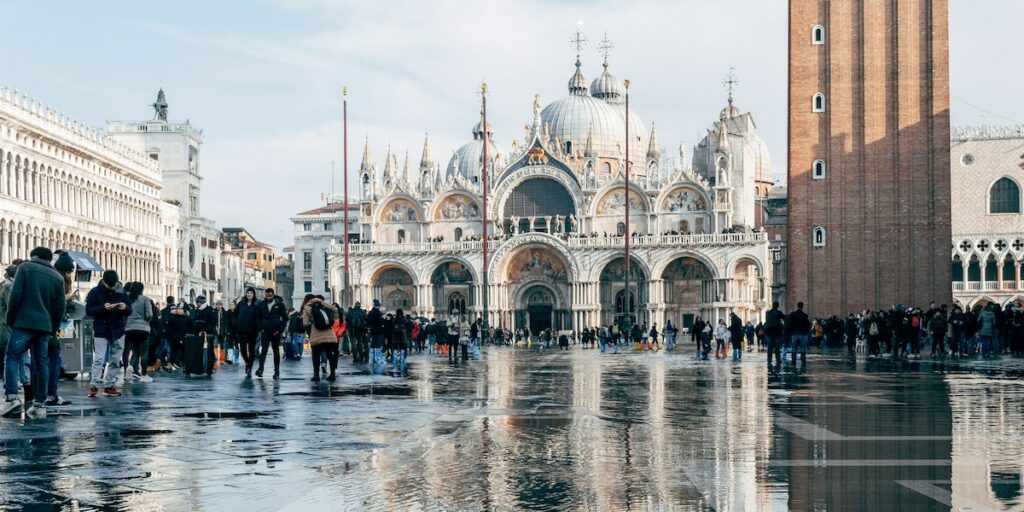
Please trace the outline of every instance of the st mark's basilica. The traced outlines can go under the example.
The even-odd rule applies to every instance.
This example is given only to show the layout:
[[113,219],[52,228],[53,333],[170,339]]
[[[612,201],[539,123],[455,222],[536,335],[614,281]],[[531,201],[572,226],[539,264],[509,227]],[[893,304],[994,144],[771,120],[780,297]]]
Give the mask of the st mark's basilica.
[[[502,147],[490,126],[473,125],[470,141],[456,150],[442,171],[427,141],[417,170],[407,163],[400,169],[390,150],[379,170],[367,142],[359,170],[361,243],[350,244],[351,299],[367,304],[376,297],[390,311],[400,308],[417,316],[441,318],[456,309],[474,319],[482,314],[482,186],[483,148],[487,143],[489,262],[489,324],[506,328],[577,329],[611,323],[626,305],[624,278],[625,204],[630,202],[631,289],[637,321],[688,327],[696,317],[718,320],[733,312],[753,322],[770,304],[769,241],[760,226],[764,215],[759,202],[772,187],[770,158],[751,115],[734,106],[731,93],[726,106],[689,156],[681,144],[678,161],[665,155],[652,126],[649,131],[638,112],[625,110],[623,83],[611,74],[606,56],[601,74],[588,85],[578,55],[566,96],[543,106],[538,95],[534,100],[532,120],[523,138]],[[330,247],[331,289],[342,290],[343,272],[341,244]],[[628,122],[631,181],[627,195],[624,182],[626,126]]]

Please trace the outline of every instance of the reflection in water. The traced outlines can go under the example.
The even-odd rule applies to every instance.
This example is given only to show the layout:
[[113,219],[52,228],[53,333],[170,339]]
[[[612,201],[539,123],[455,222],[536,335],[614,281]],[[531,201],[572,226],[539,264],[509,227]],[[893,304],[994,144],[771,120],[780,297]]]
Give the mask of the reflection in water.
[[36,504],[124,509],[280,510],[284,508],[398,510],[828,510],[833,511],[1024,510],[1020,473],[1024,472],[1024,385],[920,363],[897,366],[861,361],[859,369],[827,356],[812,358],[806,372],[768,381],[762,356],[741,363],[694,361],[690,355],[638,352],[615,355],[595,351],[487,348],[481,360],[453,366],[437,356],[413,356],[407,380],[353,373],[335,388],[293,380],[280,384],[247,382],[223,372],[201,382],[166,378],[116,401],[103,401],[104,414],[81,414],[38,422],[0,421],[0,510]]
[[1024,414],[1024,384],[1018,380],[999,380],[955,373],[946,378],[950,391],[950,402],[953,419],[952,505],[954,510],[1024,510],[1021,494],[1021,478],[1024,471],[1024,430],[1021,425]]

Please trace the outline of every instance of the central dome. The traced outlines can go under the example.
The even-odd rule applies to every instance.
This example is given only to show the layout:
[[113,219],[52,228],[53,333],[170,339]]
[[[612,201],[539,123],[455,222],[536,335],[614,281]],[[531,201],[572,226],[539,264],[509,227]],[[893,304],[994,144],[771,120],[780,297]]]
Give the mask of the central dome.
[[[569,95],[546,105],[540,113],[542,126],[550,126],[551,137],[561,140],[562,149],[574,154],[578,151],[582,153],[587,146],[587,138],[592,134],[592,144],[598,157],[615,159],[624,157],[626,116],[624,103],[617,102],[618,81],[606,72],[594,82],[595,94],[602,94],[601,98],[588,95],[586,85],[577,59],[576,70],[569,83]],[[637,162],[647,149],[648,132],[639,117],[631,110],[629,117],[630,152],[631,160]]]

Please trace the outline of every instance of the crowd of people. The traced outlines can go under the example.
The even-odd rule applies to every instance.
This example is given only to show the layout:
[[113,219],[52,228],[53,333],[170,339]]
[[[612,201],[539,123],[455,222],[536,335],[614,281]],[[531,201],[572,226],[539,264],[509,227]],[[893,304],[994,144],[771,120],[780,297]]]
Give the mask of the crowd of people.
[[[74,262],[68,253],[37,247],[27,260],[17,260],[5,270],[0,290],[0,352],[5,398],[0,415],[24,412],[29,418],[45,417],[47,408],[71,404],[57,393],[63,365],[58,335],[76,312],[91,319],[94,344],[88,396],[121,397],[117,386],[125,381],[150,382],[152,371],[210,373],[221,365],[244,365],[244,378],[263,378],[268,354],[272,354],[273,379],[280,379],[281,358],[300,359],[305,347],[309,346],[313,381],[335,381],[340,356],[350,357],[354,365],[368,365],[373,374],[385,374],[389,365],[396,374],[405,374],[409,352],[435,354],[454,363],[480,358],[482,344],[568,349],[573,345],[618,353],[628,346],[635,350],[675,350],[680,329],[673,324],[615,323],[573,331],[510,329],[484,326],[481,319],[470,321],[456,309],[443,319],[408,316],[402,309],[385,313],[377,299],[368,311],[358,302],[346,309],[320,295],[307,294],[297,309],[288,308],[272,289],[264,289],[262,298],[250,287],[240,299],[212,304],[202,294],[190,302],[167,296],[163,308],[146,295],[142,282],[122,282],[116,270],[106,270],[82,302],[73,282]],[[915,359],[929,346],[931,357],[996,356],[1005,353],[1024,354],[1024,310],[1016,304],[1005,308],[992,304],[967,310],[931,304],[925,309],[895,305],[890,309],[816,319],[809,317],[802,302],[786,315],[775,302],[759,323],[744,322],[734,313],[714,322],[696,318],[688,328],[696,359],[726,359],[741,360],[744,352],[766,350],[769,372],[780,373],[787,356],[805,363],[809,346],[841,348],[844,344],[850,356],[862,349],[868,358]],[[185,369],[199,350],[209,350],[209,367],[198,371]]]

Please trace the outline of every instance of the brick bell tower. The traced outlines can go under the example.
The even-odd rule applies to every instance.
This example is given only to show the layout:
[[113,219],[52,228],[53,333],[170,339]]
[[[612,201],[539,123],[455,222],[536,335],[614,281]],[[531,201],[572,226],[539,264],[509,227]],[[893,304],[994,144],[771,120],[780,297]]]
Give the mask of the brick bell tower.
[[924,306],[930,301],[951,304],[950,263],[950,159],[948,36],[948,0],[789,0],[788,237],[788,303],[805,302],[811,315],[819,316],[890,307],[895,303]]

